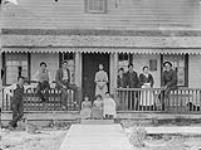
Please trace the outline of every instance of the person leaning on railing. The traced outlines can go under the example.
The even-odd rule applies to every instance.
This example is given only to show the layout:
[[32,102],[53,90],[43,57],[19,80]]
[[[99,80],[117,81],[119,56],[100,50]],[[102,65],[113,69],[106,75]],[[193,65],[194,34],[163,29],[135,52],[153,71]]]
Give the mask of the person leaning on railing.
[[162,104],[162,110],[165,110],[165,108],[170,97],[170,92],[177,89],[177,73],[176,71],[172,69],[172,63],[168,61],[167,61],[162,65],[164,66],[164,70],[162,76],[162,88],[164,89],[161,93],[160,95],[159,93],[159,99],[161,100]]
[[[139,88],[139,81],[137,71],[136,73],[133,69],[133,64],[129,64],[128,67],[128,72],[125,74],[126,78],[126,87],[131,88]],[[129,104],[128,109],[137,110],[138,108],[138,98],[139,94],[138,96],[138,91],[129,91],[128,94],[128,103],[132,105],[130,105]]]
[[24,93],[24,82],[25,78],[21,76],[22,77],[18,77],[18,83],[13,85],[14,86],[13,88],[13,92],[11,104],[12,115],[12,119],[9,123],[9,127],[11,130],[17,127],[17,123],[23,116],[24,107],[23,105],[24,101],[23,103]]
[[[119,109],[122,110],[127,110],[128,108],[128,99],[125,97],[127,97],[126,94],[128,92],[124,91],[120,91],[122,90],[118,91],[118,101]],[[126,88],[126,76],[123,68],[121,68],[118,70],[117,83],[117,88]]]

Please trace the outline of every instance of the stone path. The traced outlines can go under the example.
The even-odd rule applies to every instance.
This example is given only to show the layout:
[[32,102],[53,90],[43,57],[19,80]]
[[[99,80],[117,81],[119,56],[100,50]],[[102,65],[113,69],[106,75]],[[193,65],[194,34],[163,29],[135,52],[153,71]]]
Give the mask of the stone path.
[[119,124],[101,125],[100,125],[81,124],[77,125],[72,125],[63,142],[60,148],[60,150],[132,150],[132,146],[129,143],[128,139],[125,134],[122,128]]

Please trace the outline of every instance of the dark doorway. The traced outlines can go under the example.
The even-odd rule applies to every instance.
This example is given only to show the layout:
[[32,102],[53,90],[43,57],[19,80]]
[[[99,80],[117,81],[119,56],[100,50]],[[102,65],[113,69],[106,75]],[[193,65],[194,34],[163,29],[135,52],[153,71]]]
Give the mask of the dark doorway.
[[[83,86],[82,84],[83,92],[83,96],[87,94],[92,101],[94,100],[95,92],[95,81],[94,83],[95,78],[95,74],[98,70],[98,66],[99,64],[103,64],[104,65],[104,69],[108,74],[109,77],[109,54],[83,54],[83,76],[82,80]],[[108,86],[109,88],[109,85]]]

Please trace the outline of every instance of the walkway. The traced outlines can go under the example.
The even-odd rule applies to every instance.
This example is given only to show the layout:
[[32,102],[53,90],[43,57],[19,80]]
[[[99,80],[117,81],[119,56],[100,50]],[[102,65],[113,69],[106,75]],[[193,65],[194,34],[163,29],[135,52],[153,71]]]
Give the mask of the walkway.
[[128,139],[125,134],[122,128],[119,124],[115,124],[105,125],[104,124],[100,125],[82,124],[78,124],[80,125],[72,125],[62,144],[60,148],[60,150],[132,150],[132,146],[129,143]]

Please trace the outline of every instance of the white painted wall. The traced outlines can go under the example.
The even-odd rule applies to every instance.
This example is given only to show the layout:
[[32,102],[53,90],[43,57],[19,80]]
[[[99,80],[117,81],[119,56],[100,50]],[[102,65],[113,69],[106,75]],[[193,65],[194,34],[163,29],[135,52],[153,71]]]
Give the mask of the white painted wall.
[[189,69],[188,73],[189,77],[189,87],[192,88],[201,88],[201,55],[189,55]]
[[139,77],[140,73],[142,73],[142,69],[144,65],[145,67],[145,65],[149,66],[149,60],[154,59],[158,60],[157,61],[157,71],[151,72],[150,72],[152,75],[154,79],[154,87],[156,88],[160,87],[161,83],[160,85],[161,81],[161,64],[160,60],[161,62],[160,57],[161,59],[160,55],[155,55],[139,54],[134,54],[133,57],[133,61],[134,69],[138,74]]
[[32,79],[35,72],[39,69],[40,65],[40,64],[42,61],[47,63],[48,68],[50,72],[51,76],[53,79],[54,81],[55,79],[56,71],[59,67],[59,54],[49,54],[43,53],[39,53],[37,54],[31,54],[31,79]]

